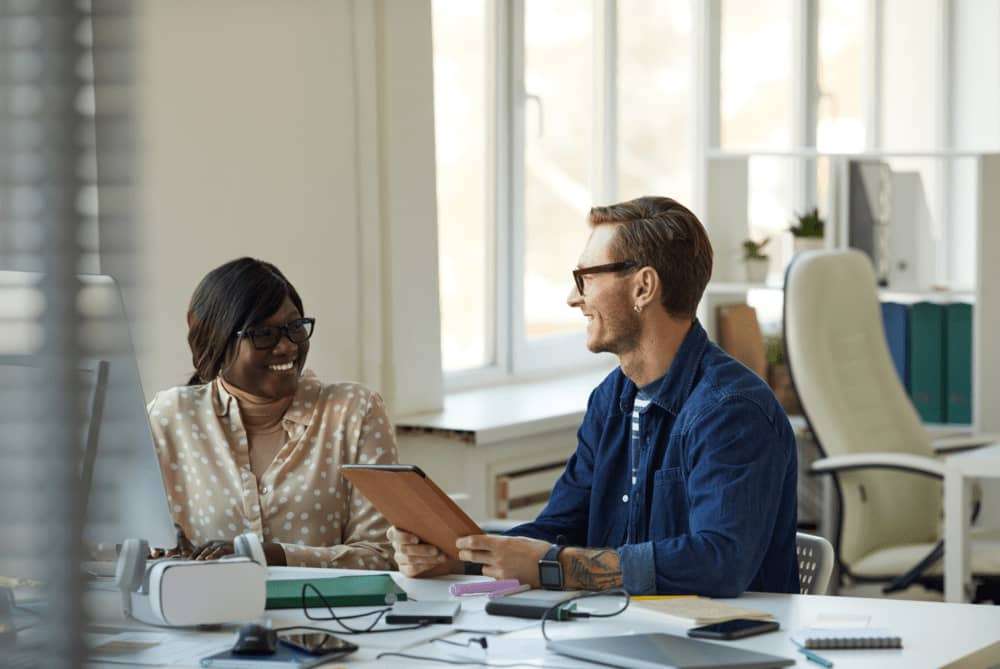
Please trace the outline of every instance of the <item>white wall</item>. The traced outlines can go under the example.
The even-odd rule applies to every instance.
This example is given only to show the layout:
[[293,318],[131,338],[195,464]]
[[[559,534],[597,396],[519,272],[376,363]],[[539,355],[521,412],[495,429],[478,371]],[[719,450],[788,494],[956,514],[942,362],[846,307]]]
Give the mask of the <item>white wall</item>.
[[[138,113],[142,136],[139,240],[145,251],[140,337],[140,368],[146,394],[184,381],[191,370],[185,319],[188,301],[200,277],[219,264],[246,254],[274,262],[299,289],[308,314],[318,318],[308,363],[324,380],[361,380],[385,392],[411,410],[430,408],[441,400],[436,271],[410,272],[407,284],[396,280],[392,252],[397,230],[417,228],[422,232],[410,246],[416,259],[436,258],[430,16],[429,1],[370,0],[146,0],[137,19],[140,91]],[[415,304],[432,323],[418,328],[422,347],[434,353],[427,365],[436,365],[417,400],[409,400],[393,363],[395,303]],[[377,42],[402,20],[418,27],[417,36],[396,41],[392,59],[377,56]],[[388,187],[386,159],[414,173],[418,193]],[[389,103],[387,90],[416,78],[406,89],[406,105]],[[417,141],[390,149],[382,134],[397,142],[396,128],[405,127]],[[376,44],[359,42],[357,36],[366,32]]]

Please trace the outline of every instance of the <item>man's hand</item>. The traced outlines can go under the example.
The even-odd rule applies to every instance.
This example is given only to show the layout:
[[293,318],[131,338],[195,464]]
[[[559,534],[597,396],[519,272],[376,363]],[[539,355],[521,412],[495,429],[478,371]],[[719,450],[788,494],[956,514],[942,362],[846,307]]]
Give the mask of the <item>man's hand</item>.
[[403,575],[410,577],[422,576],[427,577],[455,573],[462,573],[463,569],[462,564],[458,561],[451,559],[436,547],[425,543],[417,536],[392,527],[388,531],[387,535],[393,547],[394,553],[394,559]]
[[523,584],[528,584],[536,588],[540,586],[538,568],[538,562],[549,549],[550,543],[530,538],[489,535],[474,535],[458,539],[456,545],[460,550],[459,559],[483,564],[483,574],[498,579],[517,579]]

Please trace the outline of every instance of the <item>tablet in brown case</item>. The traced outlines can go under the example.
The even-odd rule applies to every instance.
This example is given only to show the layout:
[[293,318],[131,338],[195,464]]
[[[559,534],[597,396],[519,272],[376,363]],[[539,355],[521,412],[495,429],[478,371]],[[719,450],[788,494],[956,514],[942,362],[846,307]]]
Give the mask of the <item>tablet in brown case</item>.
[[367,498],[371,501],[393,526],[421,537],[424,541],[437,547],[454,559],[458,559],[458,550],[455,545],[457,539],[464,536],[484,534],[477,524],[449,497],[415,465],[369,465],[355,464],[341,466],[342,475]]

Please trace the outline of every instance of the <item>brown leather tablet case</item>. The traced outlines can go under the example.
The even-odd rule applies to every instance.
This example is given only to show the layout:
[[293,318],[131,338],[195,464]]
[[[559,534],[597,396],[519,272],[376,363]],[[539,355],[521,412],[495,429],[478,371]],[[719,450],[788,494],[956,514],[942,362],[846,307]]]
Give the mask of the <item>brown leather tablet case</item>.
[[393,526],[421,537],[424,541],[437,547],[454,559],[458,559],[458,550],[454,544],[459,537],[484,533],[472,519],[415,465],[342,465],[341,474],[367,498],[371,501]]

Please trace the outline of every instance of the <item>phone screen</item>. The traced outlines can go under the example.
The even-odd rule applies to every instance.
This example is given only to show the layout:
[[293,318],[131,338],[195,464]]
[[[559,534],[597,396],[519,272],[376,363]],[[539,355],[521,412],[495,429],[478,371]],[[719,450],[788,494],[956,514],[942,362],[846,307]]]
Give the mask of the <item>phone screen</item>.
[[688,631],[688,636],[698,638],[721,639],[727,640],[732,639],[737,639],[773,631],[779,629],[780,625],[776,621],[741,619],[736,619],[705,626],[693,628]]
[[279,633],[279,640],[289,646],[313,655],[324,655],[333,654],[346,655],[355,651],[358,647],[354,644],[329,633],[313,632],[306,633]]
[[763,621],[744,619],[737,619],[709,625],[700,629],[709,630],[723,634],[729,634],[742,632],[751,629],[768,629],[771,625],[770,621]]

